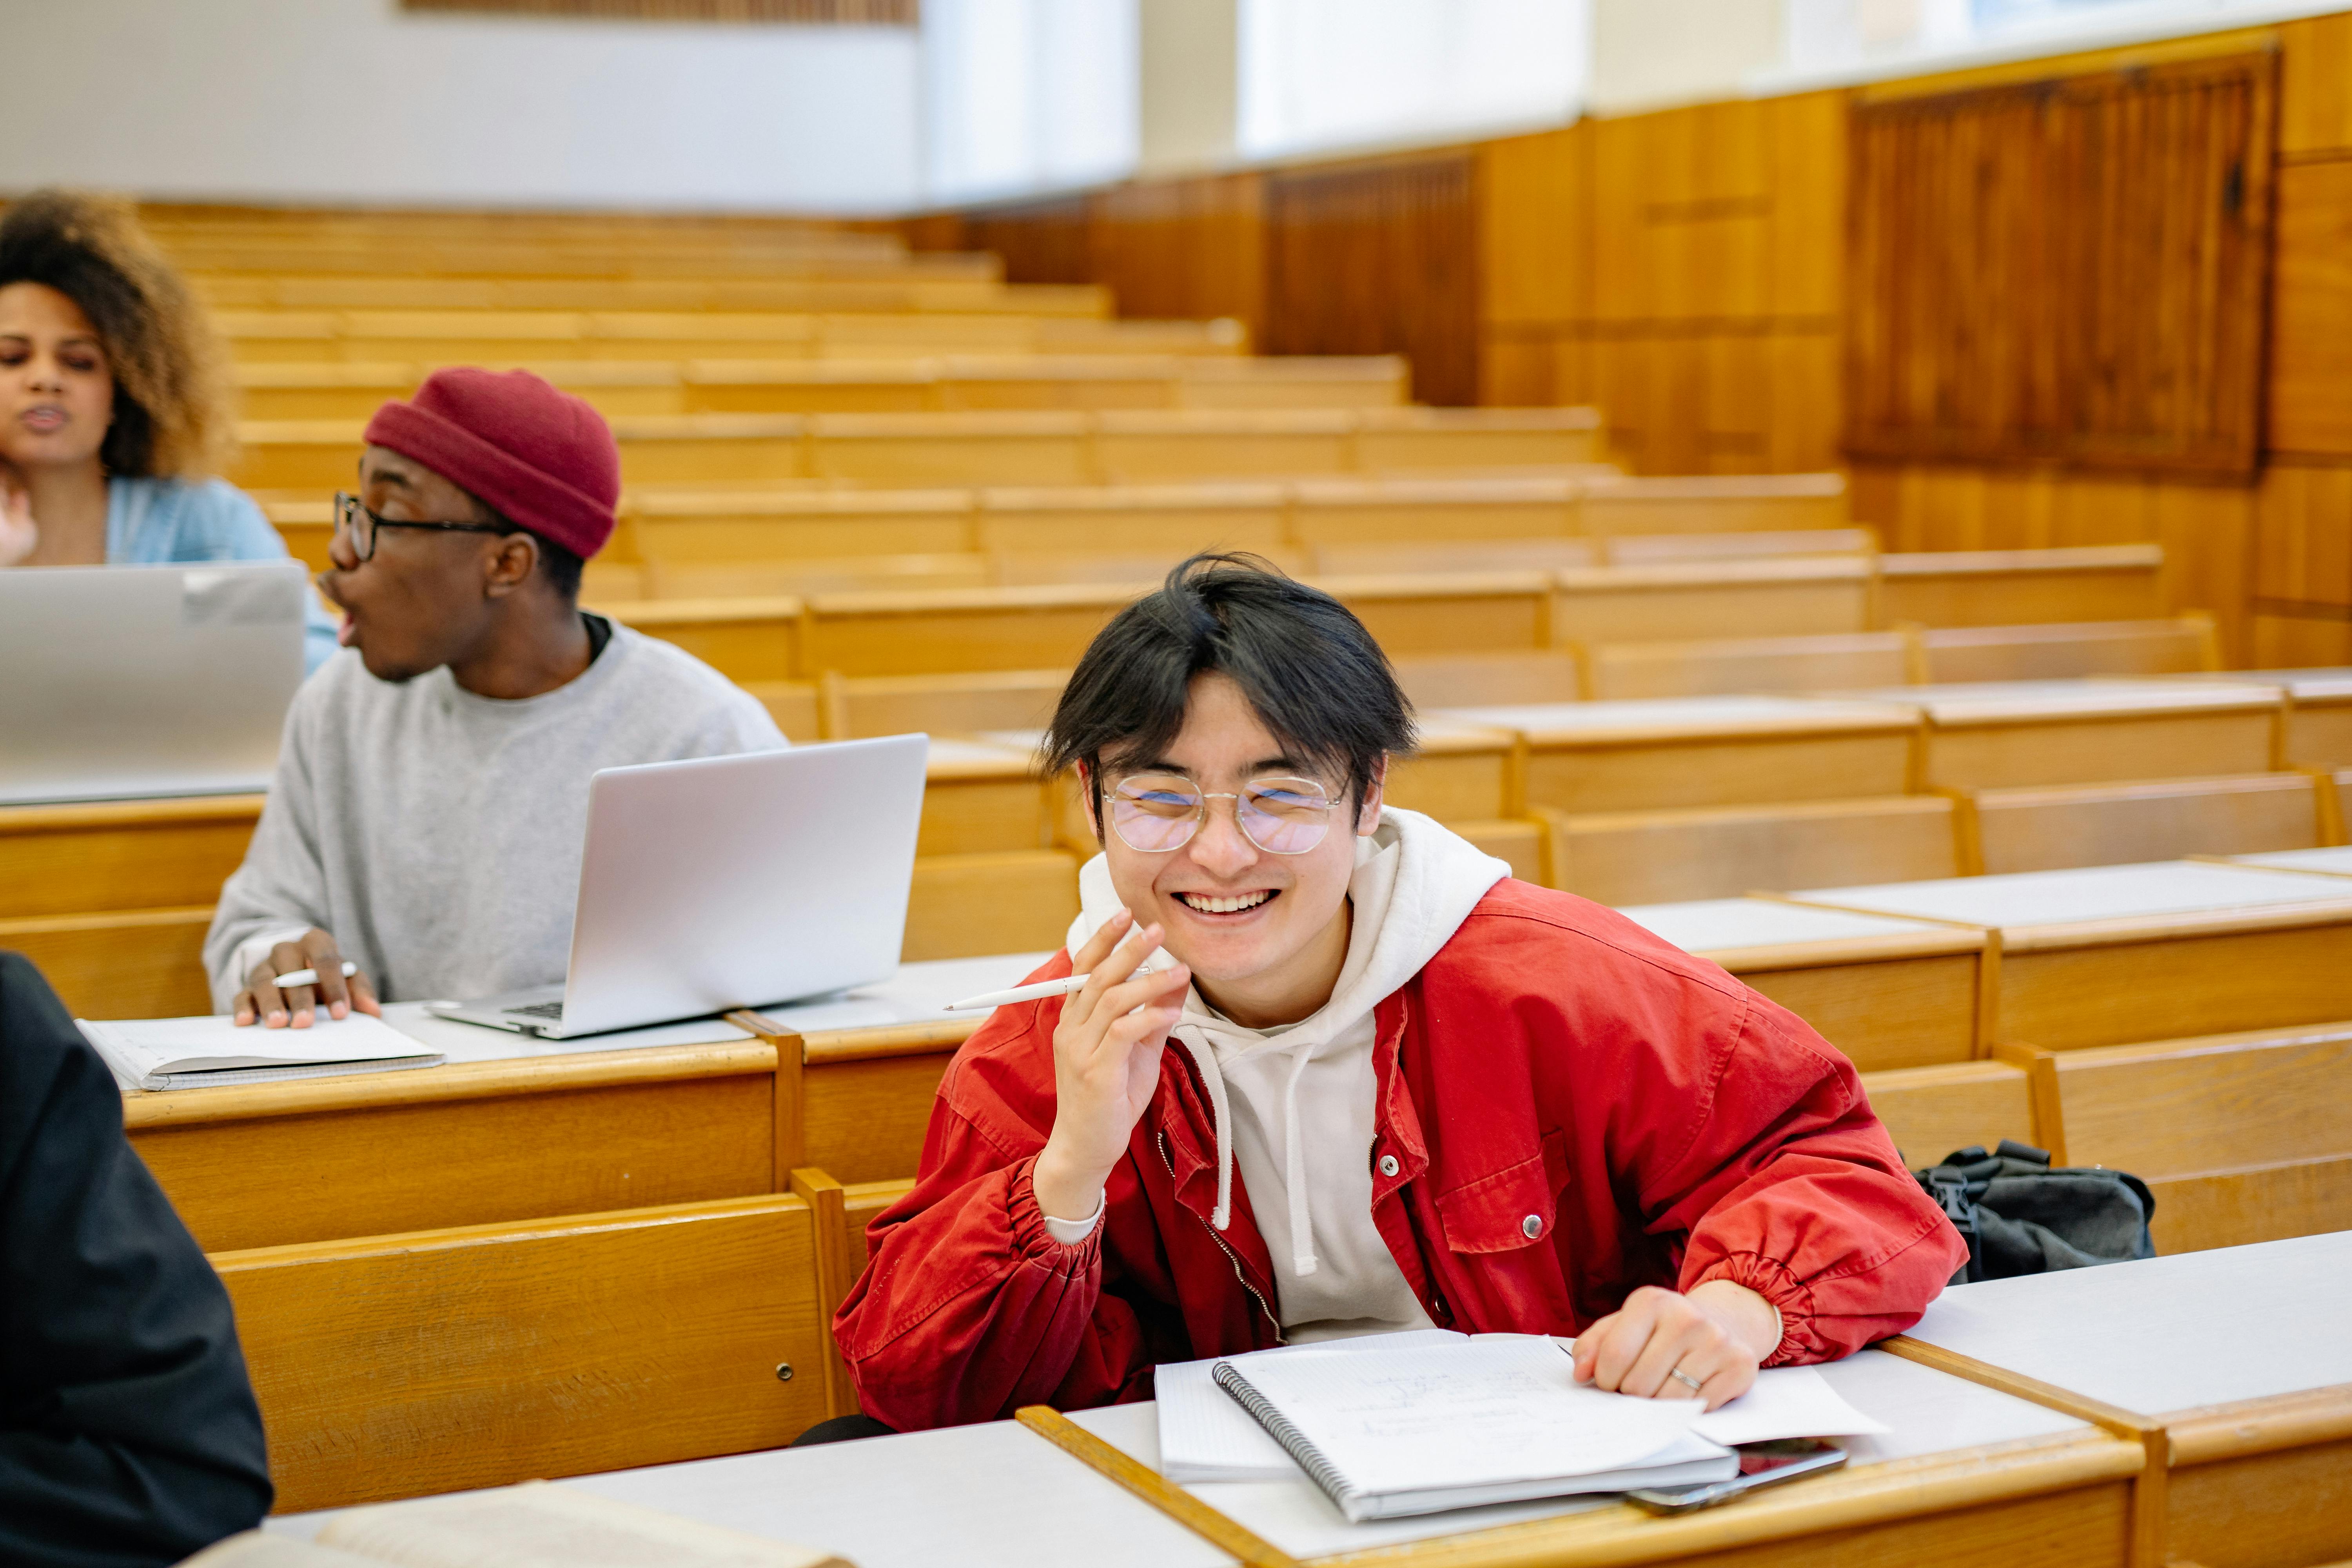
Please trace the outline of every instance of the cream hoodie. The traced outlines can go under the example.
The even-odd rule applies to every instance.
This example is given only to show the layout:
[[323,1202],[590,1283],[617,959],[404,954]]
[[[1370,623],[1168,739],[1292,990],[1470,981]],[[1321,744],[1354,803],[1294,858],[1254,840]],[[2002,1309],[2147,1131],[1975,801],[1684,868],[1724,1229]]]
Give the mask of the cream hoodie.
[[[1429,1325],[1371,1217],[1375,1005],[1406,984],[1445,944],[1484,895],[1511,869],[1422,814],[1387,807],[1373,836],[1357,838],[1349,945],[1334,993],[1324,1007],[1297,1024],[1259,1031],[1244,1028],[1214,1012],[1192,988],[1172,1037],[1191,1054],[1209,1091],[1218,1132],[1218,1198],[1212,1222],[1222,1230],[1229,1220],[1232,1170],[1236,1163],[1276,1268],[1278,1314],[1286,1339],[1295,1342]],[[1082,909],[1066,940],[1073,952],[1121,907],[1101,855],[1081,871]],[[1046,1222],[1058,1240],[1082,1241],[1100,1216],[1090,1220]]]

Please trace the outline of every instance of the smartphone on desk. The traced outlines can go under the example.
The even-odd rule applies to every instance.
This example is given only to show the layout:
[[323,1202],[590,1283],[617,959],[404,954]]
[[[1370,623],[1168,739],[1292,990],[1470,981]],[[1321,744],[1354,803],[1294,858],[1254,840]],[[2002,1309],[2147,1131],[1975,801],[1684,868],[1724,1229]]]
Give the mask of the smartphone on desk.
[[1685,1513],[1725,1503],[1759,1489],[1843,1467],[1848,1456],[1843,1448],[1815,1439],[1794,1439],[1739,1446],[1740,1474],[1723,1480],[1676,1488],[1640,1489],[1624,1493],[1627,1500],[1645,1510],[1664,1516]]

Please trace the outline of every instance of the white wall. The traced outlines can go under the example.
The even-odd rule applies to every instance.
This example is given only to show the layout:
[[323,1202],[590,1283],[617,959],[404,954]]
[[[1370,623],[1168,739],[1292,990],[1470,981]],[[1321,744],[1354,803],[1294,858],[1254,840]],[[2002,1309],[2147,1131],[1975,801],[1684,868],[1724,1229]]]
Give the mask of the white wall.
[[1593,62],[1587,104],[1597,114],[1633,113],[1673,105],[1739,96],[1749,77],[1780,65],[1783,58],[1784,28],[1780,0],[1596,0],[1593,20]]
[[922,6],[924,199],[935,205],[1106,183],[1132,172],[1139,152],[1139,19],[1136,0],[926,0]]
[[1277,158],[1388,143],[1432,142],[1573,120],[1585,85],[1590,32],[1589,0],[1240,0],[1236,144],[1244,157]]
[[55,183],[114,188],[149,196],[363,203],[762,209],[849,213],[905,211],[919,201],[917,38],[912,29],[594,22],[402,13],[388,0],[0,0],[0,191]]

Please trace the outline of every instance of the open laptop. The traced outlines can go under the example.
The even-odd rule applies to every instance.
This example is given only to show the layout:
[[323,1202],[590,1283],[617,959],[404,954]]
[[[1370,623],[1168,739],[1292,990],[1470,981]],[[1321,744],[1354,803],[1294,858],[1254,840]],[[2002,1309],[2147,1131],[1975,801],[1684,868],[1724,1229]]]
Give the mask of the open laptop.
[[462,1003],[431,1003],[428,1010],[443,1016],[562,1039],[823,994],[888,977],[899,961],[925,785],[928,737],[913,734],[739,755],[608,769],[593,775],[566,984]]
[[259,791],[274,773],[285,711],[302,679],[307,568],[289,561],[168,565],[20,568],[0,572],[0,804]]

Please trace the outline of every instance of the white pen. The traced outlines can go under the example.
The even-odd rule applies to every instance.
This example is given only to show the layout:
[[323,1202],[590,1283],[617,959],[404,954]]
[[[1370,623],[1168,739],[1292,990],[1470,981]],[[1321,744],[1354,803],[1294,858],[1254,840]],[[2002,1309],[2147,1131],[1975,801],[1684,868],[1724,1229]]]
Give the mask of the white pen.
[[1087,973],[1076,973],[1064,978],[988,993],[944,1005],[943,1011],[973,1010],[1066,994],[1084,985],[1091,976]]
[[[306,968],[274,976],[273,984],[279,988],[316,985],[320,979],[316,968]],[[347,978],[358,973],[358,966],[354,962],[345,961],[341,965],[341,974]]]

